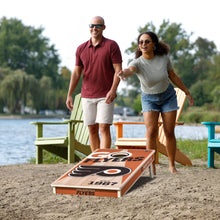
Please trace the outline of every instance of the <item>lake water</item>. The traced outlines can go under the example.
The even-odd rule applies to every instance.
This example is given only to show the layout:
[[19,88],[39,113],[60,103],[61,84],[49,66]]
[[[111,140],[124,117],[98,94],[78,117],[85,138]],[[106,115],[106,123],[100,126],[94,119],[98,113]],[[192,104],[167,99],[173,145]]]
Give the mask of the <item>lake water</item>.
[[[61,119],[0,119],[0,165],[18,164],[27,163],[30,158],[35,156],[35,147],[34,143],[36,136],[36,129],[34,125],[30,124],[31,121],[54,121],[58,122],[63,120]],[[204,126],[189,126],[185,125],[183,126],[178,126],[175,128],[176,138],[189,139],[200,139],[207,138],[208,134],[207,128]],[[146,130],[144,125],[124,125],[124,137],[144,137]],[[57,126],[49,125],[44,125],[44,136],[48,137],[59,136],[65,136],[67,131],[67,125],[61,125]],[[115,141],[115,127],[111,126],[112,143],[116,142]],[[220,134],[216,135],[220,136]]]

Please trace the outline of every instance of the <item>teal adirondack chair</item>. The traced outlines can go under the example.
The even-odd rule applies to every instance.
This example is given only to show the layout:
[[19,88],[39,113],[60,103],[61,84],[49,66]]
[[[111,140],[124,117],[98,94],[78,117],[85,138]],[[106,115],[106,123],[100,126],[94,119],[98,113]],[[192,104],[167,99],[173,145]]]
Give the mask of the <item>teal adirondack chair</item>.
[[220,122],[201,122],[201,124],[206,125],[204,126],[208,127],[208,146],[207,144],[208,150],[208,165],[206,166],[214,168],[214,154],[215,152],[220,154],[220,139],[216,139],[215,136],[215,127],[216,125],[220,125]]
[[[73,112],[72,110],[70,120],[66,120],[63,122],[30,122],[36,126],[36,138],[35,142],[36,148],[36,164],[43,163],[43,150],[53,153],[63,158],[68,160],[68,163],[73,163],[77,161],[81,160],[82,156],[90,154],[91,152],[90,146],[88,144],[89,134],[88,127],[83,125],[83,112],[81,102],[81,93],[75,96]],[[63,124],[67,124],[68,128],[67,135],[63,137],[43,137],[43,125],[53,125],[58,126]]]

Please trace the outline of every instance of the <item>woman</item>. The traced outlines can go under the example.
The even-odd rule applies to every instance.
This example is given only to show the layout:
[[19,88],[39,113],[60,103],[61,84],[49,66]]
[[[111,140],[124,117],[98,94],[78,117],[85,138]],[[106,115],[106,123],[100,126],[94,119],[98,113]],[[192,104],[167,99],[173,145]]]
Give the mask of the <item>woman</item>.
[[[178,172],[175,166],[176,140],[174,132],[177,110],[178,108],[176,94],[174,88],[170,82],[171,81],[178,87],[185,92],[189,100],[190,107],[193,105],[193,99],[190,93],[181,80],[175,73],[174,71],[168,55],[169,51],[169,46],[159,40],[156,34],[152,32],[144,32],[139,35],[138,40],[138,47],[136,51],[136,59],[130,63],[129,67],[119,72],[118,77],[123,80],[128,77],[136,73],[140,81],[142,93],[141,99],[142,103],[142,110],[145,123],[147,130],[147,149],[157,149],[156,144],[159,114],[161,113],[164,127],[164,131],[166,138],[166,145],[169,161],[169,169],[171,173],[178,173]],[[154,174],[156,174],[155,162],[153,165]]]

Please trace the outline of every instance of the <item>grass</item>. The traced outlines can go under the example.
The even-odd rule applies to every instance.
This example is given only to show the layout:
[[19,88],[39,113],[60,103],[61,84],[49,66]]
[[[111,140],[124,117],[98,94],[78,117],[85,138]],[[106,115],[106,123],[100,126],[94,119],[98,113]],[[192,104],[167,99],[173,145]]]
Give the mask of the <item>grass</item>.
[[[177,139],[177,147],[188,157],[192,160],[195,159],[200,159],[204,161],[207,161],[207,149],[208,151],[207,144],[207,139],[199,140],[192,140],[186,139],[188,140]],[[48,152],[47,151],[43,151],[43,159],[44,157],[43,163],[51,164],[58,163],[67,163],[67,160],[64,159],[58,156]],[[220,154],[215,153],[215,161],[220,161]],[[32,157],[29,161],[30,163],[34,163],[36,162],[36,158]]]
[[[192,140],[186,139],[188,140],[177,139],[177,148],[179,148],[186,156],[192,160],[196,159],[200,159],[203,161],[207,161],[208,159],[208,150],[207,145],[208,141],[207,139],[199,140]],[[216,163],[218,160],[218,164],[215,163],[215,167],[218,168],[220,168],[219,164],[220,158],[220,154],[216,153],[215,154],[215,161]]]
[[[49,164],[62,163],[67,163],[67,160],[60,157],[54,154],[44,150],[43,153],[43,163]],[[31,164],[35,164],[36,163],[36,159],[35,157],[31,157],[29,161]]]
[[207,143],[207,139],[199,140],[194,140],[186,139],[188,140],[177,139],[177,146],[180,150],[181,151],[185,154],[191,159],[200,159],[204,161],[208,160],[207,159],[207,150],[208,152]]

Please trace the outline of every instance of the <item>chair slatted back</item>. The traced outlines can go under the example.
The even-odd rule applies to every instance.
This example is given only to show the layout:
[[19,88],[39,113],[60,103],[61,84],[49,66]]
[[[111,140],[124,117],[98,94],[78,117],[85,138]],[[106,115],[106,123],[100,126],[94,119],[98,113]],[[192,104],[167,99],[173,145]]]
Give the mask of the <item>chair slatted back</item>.
[[[76,140],[83,144],[87,144],[88,143],[89,135],[88,127],[83,124],[85,123],[77,123],[75,127],[75,136]],[[73,120],[83,120],[83,112],[81,100],[81,94],[77,94],[75,97],[73,106],[73,110],[72,110],[70,119]]]

